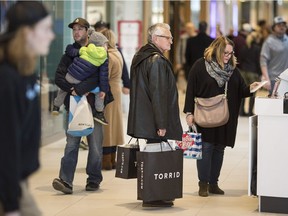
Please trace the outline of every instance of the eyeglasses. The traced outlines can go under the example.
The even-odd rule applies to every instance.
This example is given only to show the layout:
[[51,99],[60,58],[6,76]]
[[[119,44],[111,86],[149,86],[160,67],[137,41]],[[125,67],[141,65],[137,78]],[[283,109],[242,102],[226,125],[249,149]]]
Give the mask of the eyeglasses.
[[234,55],[234,51],[230,52],[226,52],[225,50],[224,55],[226,57]]
[[173,40],[173,37],[171,36],[160,35],[156,35],[156,36],[166,38],[168,40]]

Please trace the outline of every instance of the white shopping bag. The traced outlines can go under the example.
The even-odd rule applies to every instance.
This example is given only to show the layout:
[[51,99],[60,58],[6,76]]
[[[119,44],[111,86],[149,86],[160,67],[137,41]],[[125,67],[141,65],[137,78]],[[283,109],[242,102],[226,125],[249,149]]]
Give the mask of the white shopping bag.
[[80,137],[82,136],[86,136],[92,133],[94,128],[94,122],[91,108],[89,104],[88,103],[86,96],[85,95],[83,96],[70,96],[69,115],[69,120],[67,133],[68,133],[73,136]]

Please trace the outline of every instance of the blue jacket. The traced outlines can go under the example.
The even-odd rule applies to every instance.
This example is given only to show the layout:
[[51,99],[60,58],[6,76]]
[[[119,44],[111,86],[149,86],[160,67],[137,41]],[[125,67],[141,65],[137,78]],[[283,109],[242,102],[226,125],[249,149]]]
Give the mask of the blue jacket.
[[99,80],[98,86],[100,87],[100,91],[107,93],[109,89],[109,84],[108,73],[109,75],[108,68],[108,59],[101,65],[98,67],[87,61],[79,57],[75,57],[72,64],[68,67],[68,73],[72,75],[75,79],[82,81],[88,78],[93,75],[94,78],[95,76],[95,79]]
[[[78,56],[79,56],[79,50],[82,46],[76,42],[72,44],[67,46],[65,53],[62,57],[60,61],[56,70],[55,77],[55,83],[59,88],[68,93],[64,101],[64,103],[66,110],[69,110],[69,100],[71,93],[71,88],[74,87],[74,89],[77,95],[84,95],[84,94],[93,90],[98,86],[100,81],[100,77],[98,73],[94,73],[89,77],[78,84],[72,84],[67,81],[65,77],[68,71],[68,67],[73,63],[73,59]],[[92,93],[88,95],[88,99],[89,101],[89,97],[94,97]]]

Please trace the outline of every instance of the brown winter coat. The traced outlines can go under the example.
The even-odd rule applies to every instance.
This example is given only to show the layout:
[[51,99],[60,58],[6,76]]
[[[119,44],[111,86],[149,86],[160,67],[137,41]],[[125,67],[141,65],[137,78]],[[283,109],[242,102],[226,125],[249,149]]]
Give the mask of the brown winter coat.
[[121,80],[123,64],[123,60],[120,53],[116,48],[114,49],[108,49],[109,63],[109,82],[114,99],[114,101],[108,104],[105,108],[105,117],[108,122],[108,126],[104,126],[104,134],[103,147],[109,147],[124,144],[123,123],[122,108],[122,99],[121,101],[122,93],[122,80]]

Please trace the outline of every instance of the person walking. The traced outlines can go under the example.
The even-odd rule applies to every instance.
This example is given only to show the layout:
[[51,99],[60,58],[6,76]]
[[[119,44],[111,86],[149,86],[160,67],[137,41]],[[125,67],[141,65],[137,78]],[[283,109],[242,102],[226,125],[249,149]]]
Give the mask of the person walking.
[[[148,32],[148,43],[141,48],[133,57],[131,68],[131,77],[130,100],[128,118],[127,134],[132,137],[146,139],[148,144],[151,143],[159,143],[168,139],[175,140],[182,140],[182,128],[179,115],[178,93],[172,65],[168,59],[164,56],[164,52],[171,50],[172,38],[169,25],[165,23],[158,23],[149,27]],[[157,200],[150,202],[143,200],[142,207],[170,207],[174,205],[172,201]]]
[[[88,43],[88,32],[89,24],[84,18],[77,18],[67,26],[72,29],[73,37],[75,41],[72,45],[75,49],[66,50],[66,52],[62,57],[56,71],[55,80],[56,85],[63,90],[68,93],[64,101],[65,109],[67,110],[66,117],[67,121],[65,125],[66,133],[66,144],[64,152],[64,155],[61,160],[61,165],[59,174],[59,178],[55,178],[52,183],[53,188],[58,191],[60,191],[65,194],[73,194],[73,181],[78,159],[79,145],[80,145],[81,137],[74,137],[67,132],[69,104],[70,95],[87,95],[88,101],[94,99],[94,94],[89,92],[99,85],[99,74],[95,73],[86,79],[77,84],[71,84],[65,78],[68,71],[68,67],[72,64],[74,58],[79,55],[79,50],[82,46],[86,46]],[[102,153],[103,131],[102,125],[96,121],[94,121],[94,129],[92,133],[87,136],[88,147],[88,154],[86,170],[87,177],[85,191],[94,191],[98,190],[103,178],[101,169],[102,165]]]
[[[240,28],[237,36],[233,38],[233,42],[235,46],[234,49],[234,55],[237,59],[237,66],[243,78],[247,85],[251,84],[252,83],[250,79],[249,72],[249,66],[247,69],[247,62],[252,61],[250,62],[255,62],[255,58],[254,58],[250,60],[251,56],[247,55],[250,54],[248,50],[248,45],[246,41],[247,36],[253,31],[252,26],[248,23],[243,23]],[[243,98],[240,106],[239,115],[242,116],[248,116],[248,113],[245,112],[245,99],[244,100]]]
[[262,74],[263,79],[269,81],[263,86],[268,90],[270,95],[272,94],[275,83],[275,79],[286,69],[288,68],[288,37],[286,34],[287,28],[287,24],[285,20],[280,16],[274,17],[274,22],[272,26],[272,34],[267,38],[263,44],[260,55],[260,63]]
[[[242,98],[251,96],[250,90],[258,85],[258,82],[253,83],[249,86],[246,86],[245,82],[236,66],[236,58],[234,55],[234,43],[226,37],[220,36],[214,40],[204,53],[204,57],[197,60],[193,66],[189,75],[189,76],[184,107],[184,111],[186,114],[186,121],[189,126],[196,125],[198,132],[202,134],[202,159],[197,161],[197,167],[199,183],[199,189],[198,194],[202,197],[207,197],[210,193],[223,195],[224,191],[218,186],[218,183],[224,156],[224,151],[227,146],[234,148],[238,120],[238,116],[241,100]],[[205,128],[198,125],[194,120],[194,100],[196,97],[207,98],[215,96],[224,93],[225,85],[228,81],[227,90],[227,94],[229,114],[229,119],[227,123],[219,127]]]
[[191,69],[196,60],[203,56],[204,51],[211,43],[214,39],[212,38],[206,33],[208,25],[206,21],[201,21],[198,26],[198,32],[197,36],[188,38],[187,41],[186,49],[185,54],[186,61],[185,68],[185,74],[186,80],[188,80],[189,72]]
[[[186,60],[185,56],[187,41],[188,38],[193,37],[197,35],[194,24],[191,22],[186,22],[185,25],[184,33],[180,36],[179,42],[177,43],[176,52],[176,72],[175,77],[177,82],[178,78],[178,75],[179,71],[184,70],[186,66]],[[185,75],[185,70],[184,73]]]
[[116,155],[116,146],[124,144],[124,139],[122,109],[122,94],[121,96],[122,82],[121,78],[122,74],[123,62],[122,56],[116,47],[116,39],[115,34],[111,31],[113,30],[105,29],[100,32],[108,39],[108,47],[109,69],[109,83],[114,100],[114,101],[106,106],[105,111],[105,115],[109,124],[109,125],[104,128],[103,153],[102,168],[106,170],[116,169],[115,159]]
[[40,89],[35,72],[38,57],[48,55],[50,45],[55,36],[52,30],[52,18],[43,4],[37,1],[18,1],[9,8],[6,14],[7,28],[0,36],[0,98],[3,103],[0,107],[0,118],[1,122],[0,129],[1,148],[0,155],[0,216],[40,216],[42,214],[29,190],[29,177],[38,170],[40,165],[39,158],[39,151],[41,135],[41,112],[39,98]]

